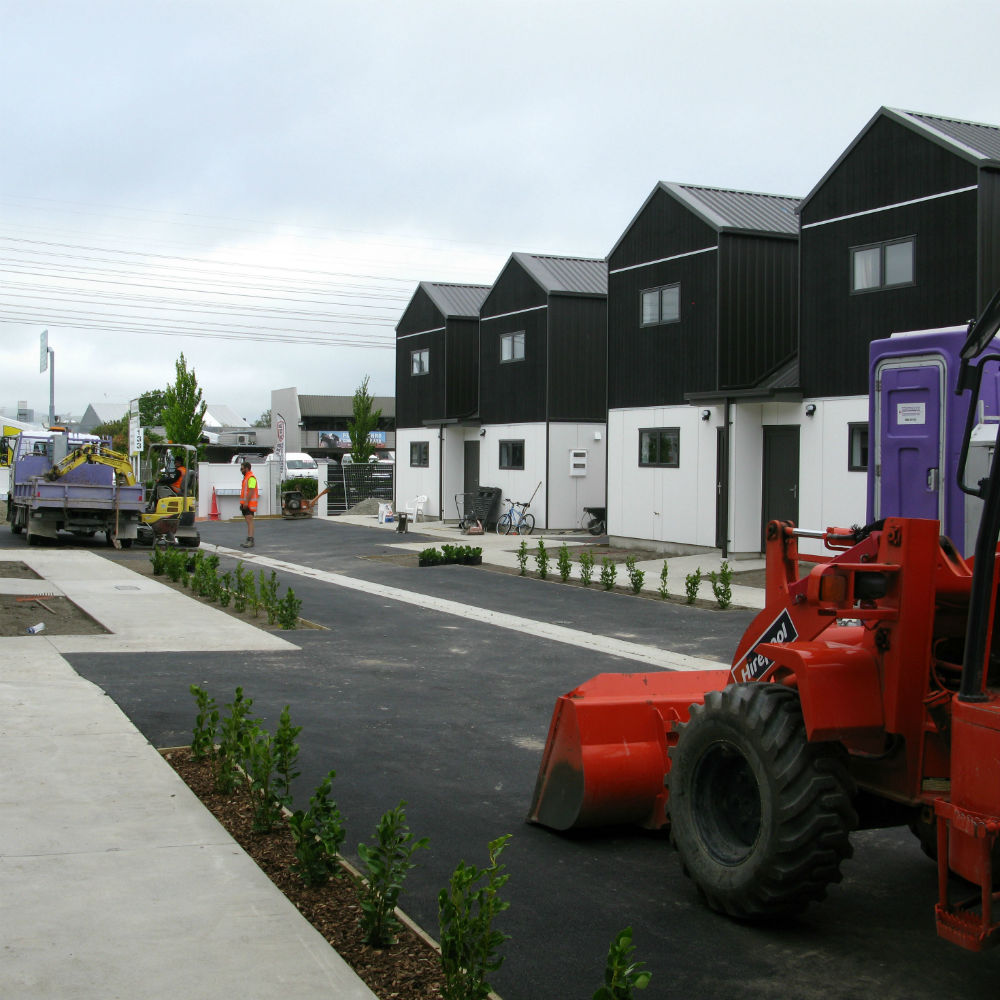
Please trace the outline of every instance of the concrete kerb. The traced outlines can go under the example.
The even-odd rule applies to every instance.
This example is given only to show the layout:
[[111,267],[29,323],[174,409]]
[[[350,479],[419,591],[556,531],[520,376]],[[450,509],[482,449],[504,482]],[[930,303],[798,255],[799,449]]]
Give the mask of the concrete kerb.
[[[480,535],[463,534],[454,523],[425,520],[409,524],[410,532],[433,538],[431,543],[407,541],[407,534],[399,534],[395,523],[379,523],[377,516],[363,515],[341,515],[327,520],[330,524],[348,524],[380,529],[396,536],[390,543],[403,550],[419,551],[431,545],[438,547],[445,543],[482,547],[484,563],[519,570],[517,554],[522,539],[527,538],[529,548],[535,548],[537,538],[543,538],[550,553],[549,571],[558,578],[556,562],[559,547],[564,541],[570,546],[593,542],[595,538],[586,533],[575,533],[536,531],[531,536],[497,535],[494,531]],[[642,589],[643,593],[658,593],[664,560],[668,565],[667,592],[674,597],[685,597],[685,578],[699,569],[703,572],[698,594],[700,600],[714,602],[715,597],[708,574],[721,569],[722,557],[719,552],[707,552],[694,555],[672,556],[637,562],[636,567],[645,573]],[[764,588],[733,585],[733,606],[755,609],[764,608]],[[729,563],[735,572],[764,569],[765,561],[761,558]],[[621,565],[616,581],[619,586],[626,586],[629,582]],[[600,587],[600,563],[596,562],[594,572],[594,586]],[[580,579],[579,563],[574,563],[570,579]],[[527,569],[535,571],[535,561],[530,557]]]

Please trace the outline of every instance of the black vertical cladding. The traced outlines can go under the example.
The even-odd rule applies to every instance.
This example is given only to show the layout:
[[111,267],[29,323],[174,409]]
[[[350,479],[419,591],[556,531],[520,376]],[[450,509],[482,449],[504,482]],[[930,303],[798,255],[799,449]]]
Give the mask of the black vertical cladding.
[[[977,187],[981,175],[975,163],[953,150],[882,113],[868,127],[802,204],[800,250],[800,376],[803,395],[866,395],[869,342],[899,332],[960,324],[975,314],[981,299],[986,238]],[[914,238],[914,282],[910,285],[859,292],[852,291],[851,248],[908,237]]]
[[447,374],[446,379],[446,404],[444,416],[448,418],[459,418],[468,416],[476,410],[478,405],[479,371],[479,324],[477,319],[451,318],[446,323]]
[[607,352],[607,299],[603,296],[552,295],[549,300],[548,331],[549,364],[548,369],[548,420],[553,421],[605,421],[607,414],[607,381],[605,363]]
[[[445,403],[445,367],[443,363],[445,344],[445,317],[422,287],[418,288],[397,325],[396,360],[396,427],[421,427],[423,419],[442,414]],[[429,373],[417,376],[412,375],[412,351],[429,349]]]
[[798,244],[795,238],[770,238],[754,235],[726,233],[720,237],[719,271],[719,333],[718,388],[732,390],[751,387],[794,355],[797,348],[798,296]]
[[[686,392],[709,391],[716,388],[717,272],[718,250],[713,250],[654,265],[609,274],[608,317],[608,402],[610,408],[681,404]],[[673,283],[680,283],[680,320],[676,322],[644,327],[641,323],[641,294],[643,290]]]
[[978,299],[975,315],[979,315],[995,293],[1000,287],[1000,171],[993,169],[982,169],[979,174],[979,223],[980,239],[978,285]]

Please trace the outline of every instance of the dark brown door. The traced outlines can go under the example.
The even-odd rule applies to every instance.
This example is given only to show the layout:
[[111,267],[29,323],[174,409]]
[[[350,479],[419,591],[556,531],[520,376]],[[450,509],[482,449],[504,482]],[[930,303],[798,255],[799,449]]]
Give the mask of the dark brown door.
[[716,507],[716,537],[715,544],[722,552],[724,558],[728,556],[728,499],[729,493],[728,470],[728,436],[726,428],[717,428],[717,434]]
[[480,441],[465,441],[464,446],[464,492],[473,493],[477,491],[479,486],[480,462]]

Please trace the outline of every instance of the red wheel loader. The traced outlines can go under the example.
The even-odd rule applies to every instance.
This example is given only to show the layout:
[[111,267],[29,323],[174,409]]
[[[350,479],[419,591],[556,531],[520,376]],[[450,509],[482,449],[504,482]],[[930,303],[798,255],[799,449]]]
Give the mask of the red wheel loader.
[[[1000,929],[1000,843],[1000,571],[1000,466],[992,460],[987,478],[961,487],[984,502],[975,555],[965,560],[931,520],[891,518],[867,527],[806,532],[776,521],[767,526],[766,604],[738,645],[729,669],[598,675],[557,700],[528,819],[558,830],[626,823],[668,829],[685,869],[713,910],[746,920],[792,915],[823,896],[852,852],[849,836],[853,829],[908,825],[938,866],[937,930],[942,937],[974,951],[996,942]],[[970,330],[963,350],[960,389],[971,396],[959,475],[963,478],[985,364],[995,371],[1000,355],[992,341],[1000,326],[1000,292]],[[806,575],[800,576],[798,538],[822,538],[826,552]]]

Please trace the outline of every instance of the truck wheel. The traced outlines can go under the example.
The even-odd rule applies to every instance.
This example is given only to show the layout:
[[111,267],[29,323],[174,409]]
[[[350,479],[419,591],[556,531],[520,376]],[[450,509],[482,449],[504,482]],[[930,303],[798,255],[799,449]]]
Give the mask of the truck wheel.
[[671,752],[668,810],[673,841],[679,852],[687,875],[693,879],[712,909],[742,919],[777,917],[801,912],[809,902],[824,898],[828,884],[841,881],[840,863],[853,854],[848,834],[858,821],[852,802],[853,784],[846,766],[846,755],[838,743],[808,743],[797,693],[780,685],[752,683],[731,686],[707,693],[704,705],[692,705],[689,723],[677,726],[680,738]]

